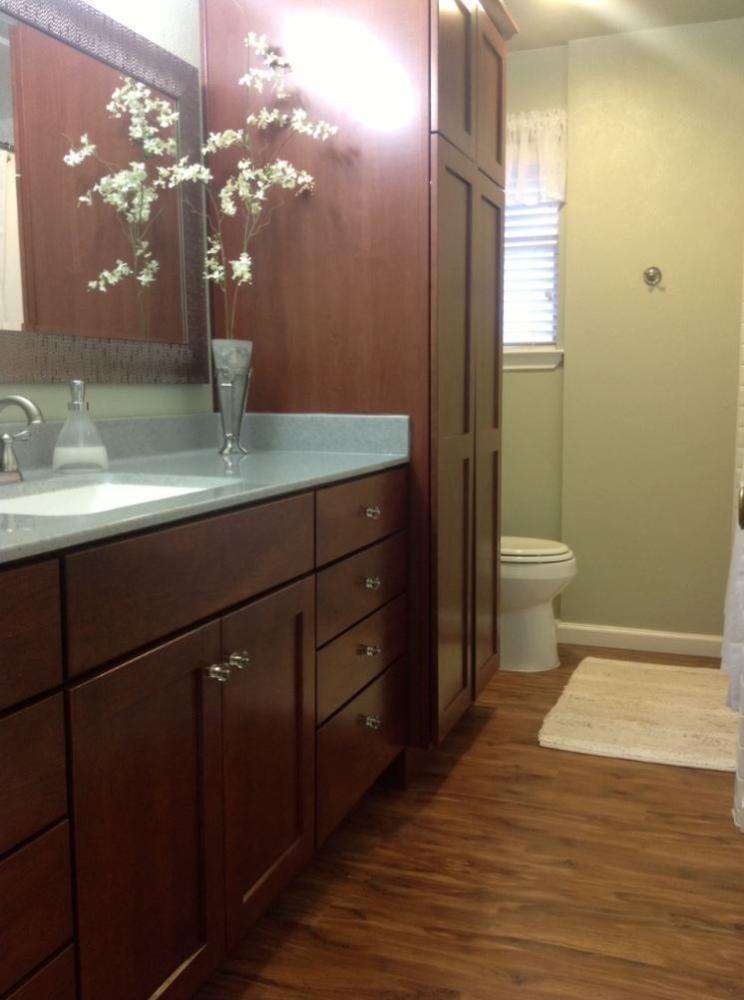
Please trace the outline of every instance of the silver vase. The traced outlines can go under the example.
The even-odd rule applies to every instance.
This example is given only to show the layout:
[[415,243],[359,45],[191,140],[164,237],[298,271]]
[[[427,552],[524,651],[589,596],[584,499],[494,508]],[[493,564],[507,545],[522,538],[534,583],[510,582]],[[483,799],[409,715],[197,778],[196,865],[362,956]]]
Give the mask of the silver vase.
[[218,402],[224,441],[219,453],[227,457],[248,453],[241,444],[241,434],[252,373],[251,365],[253,345],[251,341],[223,339],[212,339],[212,351]]

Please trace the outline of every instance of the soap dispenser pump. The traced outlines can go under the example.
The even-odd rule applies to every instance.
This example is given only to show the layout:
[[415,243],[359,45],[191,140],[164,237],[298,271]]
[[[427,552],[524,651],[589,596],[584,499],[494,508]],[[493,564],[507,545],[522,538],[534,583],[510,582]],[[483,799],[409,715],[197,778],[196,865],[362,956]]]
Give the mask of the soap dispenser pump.
[[83,471],[104,470],[108,469],[108,454],[98,431],[88,413],[89,405],[85,398],[85,381],[75,379],[70,382],[71,402],[67,405],[70,413],[59,435],[54,449],[53,460],[54,471]]

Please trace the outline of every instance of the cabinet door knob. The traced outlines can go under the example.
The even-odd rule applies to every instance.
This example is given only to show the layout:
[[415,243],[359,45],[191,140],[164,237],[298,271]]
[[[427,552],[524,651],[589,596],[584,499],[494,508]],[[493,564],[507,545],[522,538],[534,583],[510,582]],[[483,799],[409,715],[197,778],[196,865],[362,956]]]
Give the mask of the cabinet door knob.
[[382,721],[380,717],[376,715],[369,715],[364,717],[363,716],[364,725],[369,729],[376,731],[382,728]]
[[225,664],[213,664],[207,668],[206,673],[207,677],[224,684],[230,678],[231,670],[229,666]]
[[227,661],[229,666],[242,670],[251,664],[251,658],[247,651],[241,651],[239,652],[234,652],[230,654]]
[[363,582],[363,586],[368,590],[373,591],[379,591],[382,585],[381,577],[374,577],[369,577],[365,578]]
[[379,520],[382,515],[382,508],[378,505],[369,505],[364,508],[364,516],[371,520]]
[[375,645],[367,645],[361,644],[358,649],[359,654],[372,658],[375,657],[379,657],[383,653],[382,647]]

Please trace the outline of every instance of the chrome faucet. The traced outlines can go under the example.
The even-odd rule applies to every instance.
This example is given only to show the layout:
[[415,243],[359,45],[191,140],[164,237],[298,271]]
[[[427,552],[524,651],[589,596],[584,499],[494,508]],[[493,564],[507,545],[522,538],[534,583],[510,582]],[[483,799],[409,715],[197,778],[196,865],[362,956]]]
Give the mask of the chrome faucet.
[[5,432],[0,435],[1,448],[0,453],[0,485],[21,482],[23,477],[19,468],[14,448],[14,441],[19,440],[29,440],[31,427],[44,423],[44,418],[40,410],[32,401],[25,397],[16,394],[0,399],[0,412],[10,406],[16,406],[23,410],[27,421],[26,426],[22,431],[12,434]]

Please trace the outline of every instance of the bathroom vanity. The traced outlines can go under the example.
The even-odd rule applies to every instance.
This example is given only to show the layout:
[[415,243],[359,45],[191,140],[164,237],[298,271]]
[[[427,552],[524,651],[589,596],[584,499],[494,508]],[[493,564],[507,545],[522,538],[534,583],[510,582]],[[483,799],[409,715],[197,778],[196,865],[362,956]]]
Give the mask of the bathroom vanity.
[[56,549],[0,566],[0,926],[0,996],[14,1000],[188,998],[370,786],[399,757],[406,743],[407,456],[336,456],[311,489],[264,485],[273,495],[256,501],[238,485],[181,498],[157,525],[131,530],[138,518],[95,517],[101,538],[70,546],[36,538],[32,545]]

